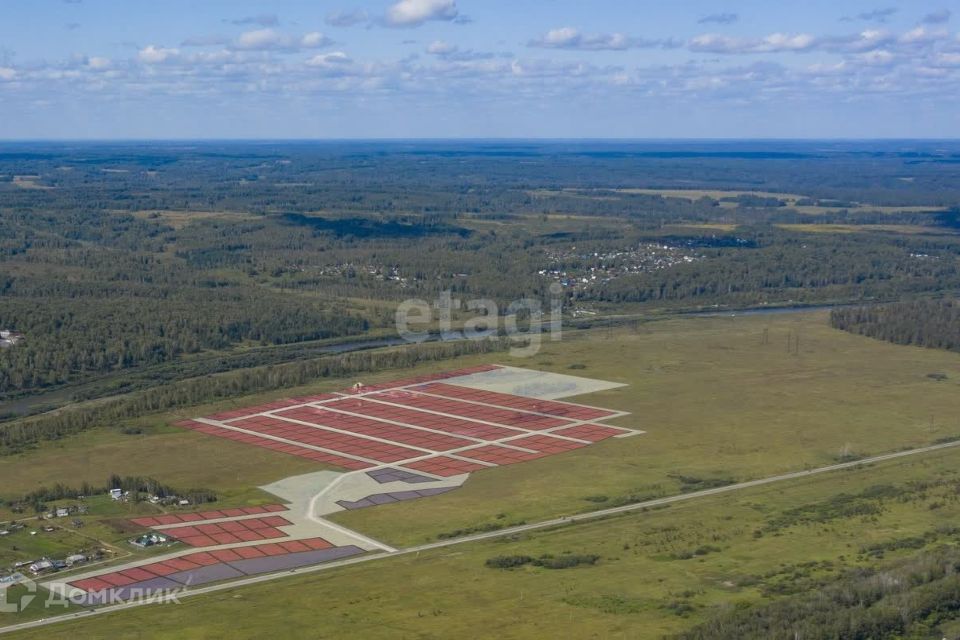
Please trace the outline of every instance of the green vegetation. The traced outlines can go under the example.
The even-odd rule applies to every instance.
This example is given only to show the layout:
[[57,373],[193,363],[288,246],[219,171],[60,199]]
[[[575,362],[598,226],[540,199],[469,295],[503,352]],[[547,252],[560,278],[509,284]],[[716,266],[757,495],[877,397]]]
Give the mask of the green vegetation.
[[[135,637],[146,628],[156,638],[255,637],[282,629],[287,636],[360,636],[373,639],[406,635],[425,638],[474,637],[478,638],[611,637],[657,638],[683,633],[732,611],[752,611],[760,619],[766,606],[808,591],[828,590],[846,577],[893,570],[911,554],[960,543],[960,537],[942,526],[960,517],[958,453],[957,449],[674,505],[671,509],[637,513],[516,536],[424,552],[185,599],[181,605],[143,608],[16,634],[12,638],[47,638],[54,632],[94,639]],[[866,517],[853,514],[824,523],[797,521],[773,534],[756,537],[752,533],[781,518],[783,513],[828,501],[837,491],[851,495],[873,495],[874,487],[894,486],[900,498],[869,498],[882,504],[880,512]],[[497,556],[539,558],[546,555],[601,556],[596,565],[557,571],[529,564],[512,570],[491,570],[486,561]],[[890,548],[882,560],[865,551],[869,546],[931,535],[925,547]],[[708,546],[717,550],[685,560],[683,552]],[[944,503],[938,510],[928,508],[934,502]]]
[[[956,439],[960,429],[960,322],[960,191],[954,145],[859,143],[689,147],[531,142],[523,144],[77,144],[17,144],[0,153],[0,329],[20,332],[0,346],[0,517],[11,531],[0,539],[0,565],[86,549],[109,562],[147,552],[128,549],[129,517],[177,508],[104,496],[107,486],[154,494],[182,494],[232,507],[276,501],[256,486],[324,468],[306,460],[176,428],[177,420],[291,396],[493,361],[628,384],[575,400],[630,412],[618,422],[647,432],[535,461],[478,472],[459,490],[426,499],[337,513],[336,522],[400,547],[482,532]],[[955,450],[785,484],[704,498],[612,518],[404,556],[188,600],[180,607],[141,609],[54,629],[81,637],[200,637],[276,635],[382,637],[777,637],[887,637],[921,639],[960,636],[955,605],[960,479]],[[512,357],[504,340],[396,345],[393,312],[404,298],[490,298],[498,303],[555,296],[559,284],[566,315],[562,342],[547,341],[534,358]],[[80,501],[85,512],[48,522],[26,514]],[[832,312],[765,314],[767,308],[839,304]],[[16,619],[45,615],[35,608]]]
[[[854,333],[905,345],[911,345],[956,351],[960,349],[960,304],[954,300],[913,300],[913,301],[871,306],[835,309],[831,312],[830,321],[833,327]],[[947,376],[939,371],[928,374],[934,380],[945,380]]]
[[490,340],[407,346],[399,348],[359,352],[238,371],[168,384],[108,400],[70,408],[0,426],[0,453],[15,453],[44,440],[56,440],[105,423],[132,418],[170,408],[194,405],[216,399],[235,397],[257,391],[288,388],[320,379],[400,367],[423,361],[442,360],[468,353],[490,353],[506,347],[506,341]]
[[[893,299],[906,294],[959,291],[956,175],[939,148],[910,152],[889,148],[871,151],[867,178],[861,149],[652,151],[626,144],[622,149],[537,146],[492,150],[480,145],[370,148],[364,145],[243,145],[238,143],[185,149],[158,145],[31,145],[0,155],[0,325],[27,336],[15,349],[0,349],[0,415],[14,416],[215,373],[316,357],[317,342],[390,331],[394,303],[409,297],[432,298],[442,291],[504,302],[526,296],[545,298],[550,282],[563,282],[570,308],[607,312],[629,303],[655,309]],[[840,225],[854,233],[822,234],[803,225]]]
[[[335,521],[398,546],[435,540],[439,534],[505,522],[529,522],[723,485],[952,439],[960,430],[955,417],[960,411],[960,358],[954,353],[894,345],[831,329],[827,312],[819,312],[671,319],[617,328],[565,333],[562,343],[548,344],[535,358],[514,360],[499,353],[496,362],[569,374],[569,363],[585,363],[590,373],[629,386],[577,397],[577,401],[631,412],[614,422],[646,431],[644,435],[602,442],[574,452],[473,474],[465,486],[451,493],[401,505],[384,505],[335,515]],[[938,382],[927,377],[932,370],[947,373],[949,379]]]

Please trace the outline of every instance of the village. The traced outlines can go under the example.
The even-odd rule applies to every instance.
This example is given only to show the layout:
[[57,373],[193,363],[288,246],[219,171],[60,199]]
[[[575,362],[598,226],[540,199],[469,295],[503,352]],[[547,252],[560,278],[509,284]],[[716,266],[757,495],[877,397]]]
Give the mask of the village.
[[[76,547],[66,551],[61,550],[58,554],[48,553],[31,558],[16,561],[6,566],[0,566],[0,586],[16,583],[23,580],[25,571],[35,578],[95,563],[110,561],[122,556],[121,550],[102,543],[94,538],[75,535],[63,535],[83,529],[89,510],[85,496],[77,496],[77,502],[53,507],[46,511],[30,517],[7,522],[0,522],[0,538],[27,536],[31,539],[40,536],[50,536],[68,540]],[[128,539],[128,553],[133,553],[161,545],[176,543],[175,539],[158,532],[148,532]],[[191,500],[177,496],[165,496],[147,495],[145,501],[155,505],[176,508],[191,506]],[[125,503],[133,501],[134,497],[130,491],[114,488],[107,491],[108,502]],[[11,548],[26,550],[27,547],[39,549],[58,546],[51,541],[28,544],[18,543]],[[68,519],[69,523],[59,524]]]
[[601,252],[579,249],[575,246],[566,249],[546,251],[549,266],[538,271],[540,276],[557,282],[566,289],[581,291],[599,284],[603,284],[624,276],[667,269],[681,264],[697,262],[705,257],[692,252],[688,249],[661,243],[641,243],[635,248]]

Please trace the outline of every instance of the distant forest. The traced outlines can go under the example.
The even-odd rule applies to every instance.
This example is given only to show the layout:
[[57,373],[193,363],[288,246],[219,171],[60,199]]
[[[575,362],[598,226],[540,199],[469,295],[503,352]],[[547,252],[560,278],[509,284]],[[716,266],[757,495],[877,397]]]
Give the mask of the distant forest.
[[[189,377],[316,357],[319,341],[391,332],[396,303],[408,297],[431,299],[447,289],[460,298],[492,298],[502,306],[520,297],[547,298],[550,284],[562,282],[568,311],[586,310],[593,314],[824,303],[894,301],[906,295],[960,293],[960,145],[953,143],[373,143],[178,143],[7,144],[0,152],[0,327],[25,334],[15,346],[0,349],[0,419],[14,402],[57,392],[56,402],[114,394]],[[706,189],[681,198],[636,190],[640,189]],[[718,189],[756,192],[724,196]]]
[[956,351],[960,351],[960,303],[956,300],[915,300],[904,302],[881,305],[834,309],[831,313],[830,322],[832,326],[849,332],[895,343]]

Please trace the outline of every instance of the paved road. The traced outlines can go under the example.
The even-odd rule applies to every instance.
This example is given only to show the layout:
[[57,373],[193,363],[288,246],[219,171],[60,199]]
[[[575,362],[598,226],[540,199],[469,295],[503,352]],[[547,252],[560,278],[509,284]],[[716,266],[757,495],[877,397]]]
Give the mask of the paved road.
[[[289,571],[258,576],[193,589],[175,595],[178,599],[275,580],[290,575],[298,575],[327,570],[473,542],[504,537],[526,532],[607,517],[614,515],[766,485],[907,457],[960,446],[960,440],[866,458],[859,460],[795,472],[632,504],[563,517],[400,549],[391,553],[377,553]],[[75,613],[31,621],[0,628],[0,634],[23,630],[153,604],[154,602],[130,602],[104,606]]]

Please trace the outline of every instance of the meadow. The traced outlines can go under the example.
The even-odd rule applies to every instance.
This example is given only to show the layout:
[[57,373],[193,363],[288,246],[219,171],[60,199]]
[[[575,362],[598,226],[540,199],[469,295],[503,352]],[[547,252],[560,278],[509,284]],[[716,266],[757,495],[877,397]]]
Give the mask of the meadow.
[[[957,522],[960,451],[950,450],[778,485],[690,501],[673,506],[494,541],[474,543],[302,576],[291,576],[270,583],[188,598],[178,605],[148,606],[92,619],[12,634],[12,638],[46,638],[58,633],[87,638],[251,638],[280,633],[285,637],[442,638],[531,638],[554,637],[648,639],[678,634],[728,607],[764,603],[828,583],[850,569],[877,567],[920,550],[958,542]],[[510,570],[490,567],[488,560],[520,557],[549,558],[597,556],[596,562],[562,569],[527,564]]]
[[[249,612],[251,636],[288,618],[292,628],[314,624],[374,637],[454,637],[484,620],[491,635],[531,638],[560,629],[643,638],[684,629],[722,603],[762,599],[834,574],[843,567],[878,561],[883,554],[861,552],[864,545],[926,535],[924,544],[949,541],[931,531],[950,521],[957,506],[953,451],[736,494],[495,542],[478,543],[221,594],[191,599],[179,607],[146,609],[84,624],[83,637],[129,637],[140,624],[159,625],[150,637],[162,637],[170,615],[184,621],[176,637],[217,637],[221,619],[234,619],[236,607]],[[960,356],[949,352],[895,345],[830,329],[825,311],[802,312],[669,318],[620,327],[566,332],[561,342],[547,342],[536,357],[523,359],[502,354],[470,356],[365,376],[367,383],[489,361],[623,382],[629,386],[577,397],[577,401],[631,412],[617,421],[647,433],[527,463],[475,473],[463,488],[440,497],[337,514],[339,523],[400,546],[777,474],[958,437]],[[253,504],[271,500],[255,486],[320,467],[305,460],[180,430],[169,425],[177,419],[285,396],[344,387],[345,379],[146,417],[96,429],[0,460],[0,476],[6,494],[23,493],[53,483],[103,482],[107,473],[146,475],[180,487],[204,487],[218,492],[222,504]],[[82,533],[122,548],[124,535],[115,522],[157,506],[94,504]],[[561,557],[568,553],[599,557],[598,563],[560,571],[529,565],[510,570],[487,568],[486,559],[497,556]],[[37,545],[76,545],[78,532],[64,532],[12,551],[13,540],[0,541],[0,551],[7,560],[42,551]],[[876,497],[867,490],[881,483],[902,488]]]

